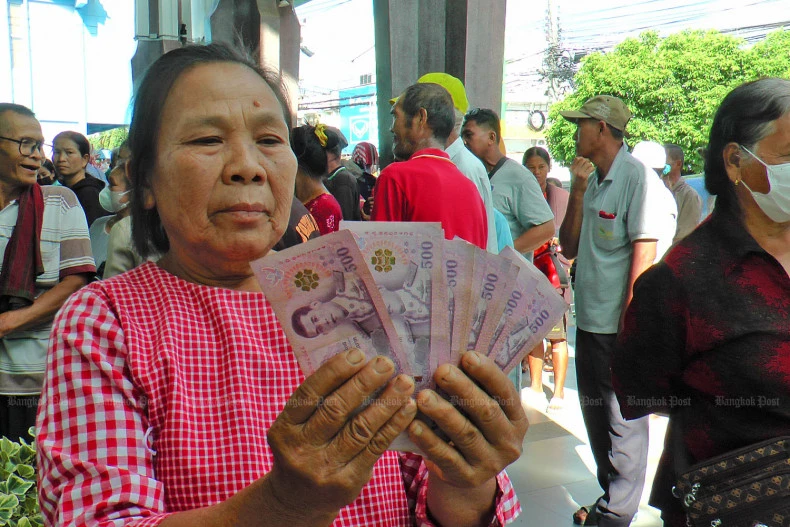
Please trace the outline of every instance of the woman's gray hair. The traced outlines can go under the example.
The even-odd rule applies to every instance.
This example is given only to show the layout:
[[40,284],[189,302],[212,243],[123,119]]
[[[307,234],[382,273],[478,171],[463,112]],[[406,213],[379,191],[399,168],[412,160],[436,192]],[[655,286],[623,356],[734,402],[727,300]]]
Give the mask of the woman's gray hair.
[[751,149],[760,141],[773,132],[775,121],[790,112],[790,81],[778,78],[765,78],[738,86],[725,97],[717,111],[712,124],[705,160],[705,184],[709,193],[717,196],[716,207],[726,209],[732,212],[740,212],[733,184],[727,174],[723,157],[724,148],[731,143],[736,143]]

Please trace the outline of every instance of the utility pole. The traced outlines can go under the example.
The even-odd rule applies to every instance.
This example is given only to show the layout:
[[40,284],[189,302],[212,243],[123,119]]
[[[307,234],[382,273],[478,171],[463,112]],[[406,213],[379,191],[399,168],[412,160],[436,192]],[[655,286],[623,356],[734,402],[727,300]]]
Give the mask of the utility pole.
[[548,82],[547,94],[554,103],[561,99],[567,89],[572,88],[575,71],[573,57],[562,45],[561,32],[559,18],[554,5],[555,0],[547,0],[545,31],[547,45],[543,61],[543,67],[539,72],[544,80]]

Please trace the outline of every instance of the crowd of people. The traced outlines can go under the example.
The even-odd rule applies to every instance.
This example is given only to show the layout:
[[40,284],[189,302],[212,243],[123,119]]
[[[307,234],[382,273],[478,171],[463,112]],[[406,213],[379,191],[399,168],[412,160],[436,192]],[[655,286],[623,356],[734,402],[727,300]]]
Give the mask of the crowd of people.
[[[602,495],[573,514],[573,521],[583,525],[628,526],[638,509],[647,468],[648,414],[670,415],[668,439],[651,498],[668,527],[686,525],[680,502],[671,495],[677,456],[692,463],[790,431],[788,366],[790,231],[790,81],[768,78],[737,87],[724,99],[713,120],[705,162],[706,188],[717,199],[713,214],[701,219],[701,199],[683,180],[684,152],[678,145],[644,141],[629,149],[627,126],[632,116],[625,100],[603,93],[560,115],[576,125],[570,189],[549,178],[553,159],[544,147],[528,148],[520,163],[504,154],[500,118],[494,110],[471,107],[462,81],[443,72],[426,74],[391,101],[394,162],[379,171],[378,151],[370,142],[356,145],[349,161],[341,158],[348,141],[338,129],[319,123],[291,127],[291,112],[278,77],[228,45],[214,44],[171,50],[151,66],[136,94],[128,141],[114,151],[104,182],[90,174],[90,143],[78,132],[64,132],[54,137],[50,163],[40,125],[30,108],[0,102],[0,425],[0,435],[16,441],[35,427],[40,506],[47,525],[470,525],[505,525],[522,510],[504,467],[518,459],[529,423],[521,403],[522,367],[506,375],[484,354],[465,352],[459,365],[444,364],[436,370],[436,390],[414,391],[414,381],[382,356],[367,362],[357,350],[342,352],[305,379],[248,262],[339,229],[340,221],[440,222],[448,239],[458,237],[494,254],[509,245],[534,262],[568,303],[575,302],[577,387]],[[550,413],[564,411],[568,360],[567,316],[523,360],[527,404]],[[733,410],[719,400],[756,394],[778,400],[774,406]],[[419,447],[420,454],[387,450],[403,431]],[[555,375],[549,398],[544,391],[543,370]],[[414,417],[419,413],[435,423],[431,429]]]

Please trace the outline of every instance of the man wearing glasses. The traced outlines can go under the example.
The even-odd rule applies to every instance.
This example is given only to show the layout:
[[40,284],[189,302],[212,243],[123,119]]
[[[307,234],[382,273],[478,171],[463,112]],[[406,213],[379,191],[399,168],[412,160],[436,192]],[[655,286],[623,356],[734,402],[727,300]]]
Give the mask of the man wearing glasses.
[[23,106],[9,103],[0,103],[0,252],[3,256],[0,268],[0,435],[17,442],[20,437],[30,438],[26,430],[34,425],[39,395],[43,378],[48,340],[54,315],[70,295],[86,284],[95,270],[85,216],[73,192],[62,186],[38,186],[37,173],[45,159],[43,137],[40,125],[32,111]]

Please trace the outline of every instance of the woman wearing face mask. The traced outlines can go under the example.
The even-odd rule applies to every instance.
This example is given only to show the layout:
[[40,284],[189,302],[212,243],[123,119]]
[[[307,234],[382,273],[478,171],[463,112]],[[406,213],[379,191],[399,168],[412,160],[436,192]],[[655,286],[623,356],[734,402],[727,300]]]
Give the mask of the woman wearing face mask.
[[714,117],[705,164],[706,189],[717,198],[713,214],[637,280],[612,364],[614,386],[625,418],[636,418],[651,413],[670,414],[664,453],[655,478],[650,504],[661,509],[665,526],[686,526],[680,500],[670,494],[678,474],[689,466],[739,448],[790,433],[790,183],[790,80],[769,78],[742,85],[726,96]]
[[108,176],[109,185],[101,190],[98,197],[101,207],[114,215],[101,217],[94,221],[90,228],[91,246],[97,269],[97,276],[102,277],[108,252],[108,247],[111,229],[121,220],[129,215],[130,211],[129,205],[130,199],[130,183],[126,175],[126,160],[129,156],[128,146],[124,143],[113,156],[114,161],[110,169]]
[[60,185],[56,178],[56,172],[53,164],[49,159],[45,159],[42,163],[37,174],[37,181],[39,185]]

